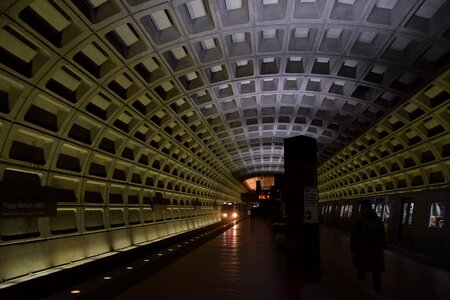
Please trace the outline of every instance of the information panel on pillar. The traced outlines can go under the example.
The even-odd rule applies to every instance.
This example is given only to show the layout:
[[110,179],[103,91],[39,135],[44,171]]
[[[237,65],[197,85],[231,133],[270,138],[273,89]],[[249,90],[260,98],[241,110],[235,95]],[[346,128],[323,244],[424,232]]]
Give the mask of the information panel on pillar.
[[304,190],[304,223],[318,223],[318,210],[317,193],[317,189],[312,187],[305,187]]

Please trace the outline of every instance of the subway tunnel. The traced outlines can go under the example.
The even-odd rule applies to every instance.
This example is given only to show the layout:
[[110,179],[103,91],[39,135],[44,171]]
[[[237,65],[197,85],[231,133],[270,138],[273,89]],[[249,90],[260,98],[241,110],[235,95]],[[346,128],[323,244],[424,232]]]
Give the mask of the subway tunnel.
[[[450,0],[45,0],[1,0],[0,9],[0,292],[28,281],[76,266],[112,258],[117,254],[183,237],[221,224],[220,209],[224,202],[247,203],[242,195],[252,193],[254,189],[243,183],[250,178],[283,177],[285,170],[285,139],[302,136],[314,139],[317,146],[317,178],[318,222],[345,230],[358,199],[371,198],[379,215],[384,216],[388,208],[399,212],[396,226],[391,226],[391,242],[398,246],[429,255],[447,263],[450,259],[450,227],[448,223],[450,168],[450,70]],[[408,231],[414,205],[424,216],[416,217],[414,241],[400,240],[398,231]],[[432,225],[431,217],[443,220]]]

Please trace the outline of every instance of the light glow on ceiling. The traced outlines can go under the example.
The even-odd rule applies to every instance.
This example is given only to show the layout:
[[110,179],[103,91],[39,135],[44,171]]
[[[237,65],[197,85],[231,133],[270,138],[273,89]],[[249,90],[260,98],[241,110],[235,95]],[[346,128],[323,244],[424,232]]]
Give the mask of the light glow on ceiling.
[[257,176],[259,177],[255,177],[247,179],[243,182],[246,188],[251,191],[256,191],[257,181],[260,181],[262,191],[263,190],[267,190],[271,188],[273,186],[275,186],[275,177],[273,176]]

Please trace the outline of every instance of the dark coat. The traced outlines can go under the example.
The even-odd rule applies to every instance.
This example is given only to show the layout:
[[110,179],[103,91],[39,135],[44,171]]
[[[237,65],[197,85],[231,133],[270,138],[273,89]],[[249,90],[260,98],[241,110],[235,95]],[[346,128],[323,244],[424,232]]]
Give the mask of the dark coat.
[[[385,271],[384,256],[384,250],[386,247],[386,240],[384,226],[380,218],[378,217],[373,209],[364,209],[356,219],[353,225],[351,234],[350,243],[351,252],[353,253],[353,265],[359,270],[373,272],[381,272]],[[366,236],[362,229],[364,225],[371,220],[379,223],[379,225],[383,227],[382,233],[382,237],[380,241],[375,241]]]

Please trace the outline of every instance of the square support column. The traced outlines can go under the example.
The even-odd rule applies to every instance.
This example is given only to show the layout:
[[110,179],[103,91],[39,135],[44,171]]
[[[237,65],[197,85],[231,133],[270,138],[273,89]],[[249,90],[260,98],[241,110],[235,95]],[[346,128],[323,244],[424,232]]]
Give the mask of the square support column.
[[320,247],[317,196],[317,152],[316,139],[304,136],[298,136],[296,137],[288,138],[284,140],[284,185],[285,203],[287,219],[286,224],[286,256],[288,268],[315,271],[320,270]]

